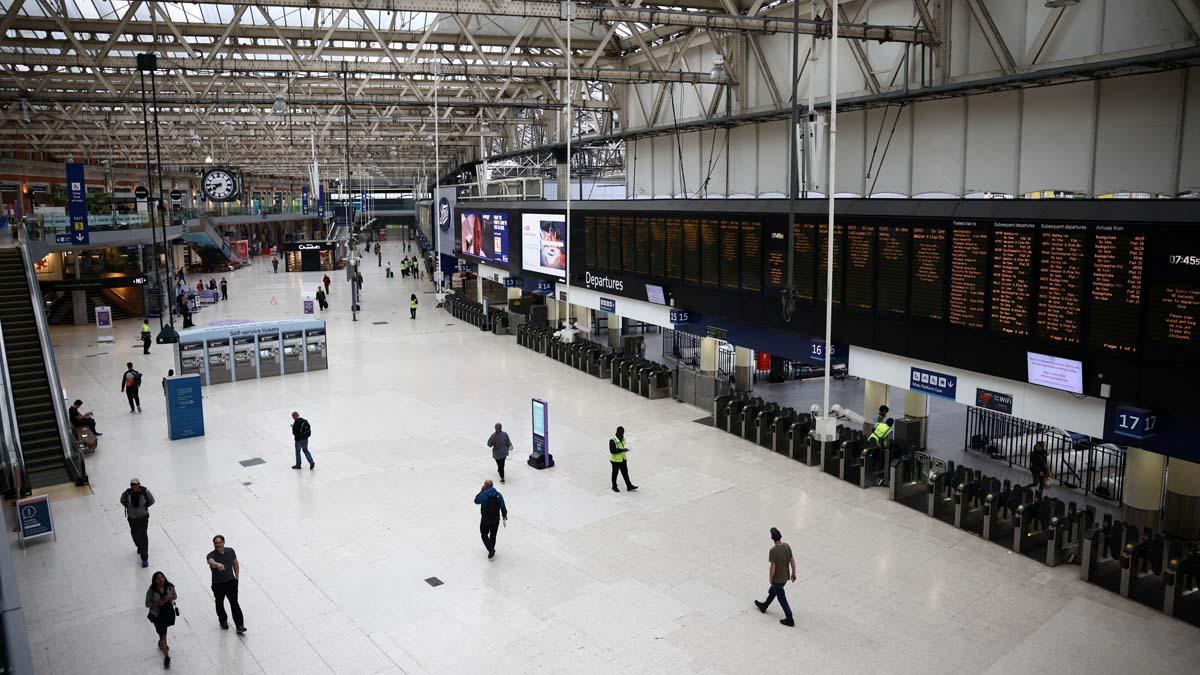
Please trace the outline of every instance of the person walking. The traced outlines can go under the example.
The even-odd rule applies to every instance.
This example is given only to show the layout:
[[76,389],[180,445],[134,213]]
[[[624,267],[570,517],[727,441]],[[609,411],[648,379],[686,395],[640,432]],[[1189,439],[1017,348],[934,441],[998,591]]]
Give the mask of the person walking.
[[782,536],[778,528],[772,527],[770,533],[773,545],[769,553],[769,592],[765,602],[755,601],[755,604],[761,613],[765,613],[773,600],[777,597],[786,617],[779,622],[783,625],[790,627],[794,626],[793,615],[785,593],[785,586],[789,578],[794,583],[796,579],[796,565],[790,546],[782,541]]
[[630,451],[625,441],[625,431],[623,426],[618,426],[614,435],[609,442],[610,462],[612,467],[611,476],[612,492],[618,492],[617,479],[619,473],[624,480],[628,492],[636,491],[639,487],[632,484],[629,478],[626,453]]
[[319,306],[321,310],[327,309],[328,305],[326,299],[326,295],[319,284],[315,294]]
[[148,319],[144,319],[140,329],[140,337],[142,342],[144,355],[148,355],[151,344],[151,330]]
[[323,276],[322,282],[324,286],[326,294],[329,293],[331,281],[330,277],[327,274]]
[[1049,468],[1049,458],[1043,441],[1037,441],[1029,456],[1029,467],[1033,481],[1030,486],[1040,490],[1042,490],[1049,486],[1052,475]]
[[489,560],[494,557],[497,534],[502,519],[506,524],[507,518],[507,509],[502,495],[495,489],[492,480],[485,480],[481,489],[474,499],[474,503],[480,505],[481,511],[480,531],[482,540],[487,551]]
[[489,438],[486,445],[491,448],[493,457],[496,463],[501,483],[505,483],[505,463],[507,456],[511,453],[512,447],[511,439],[507,433],[503,431],[501,423],[495,423],[494,432]]
[[119,503],[125,508],[125,514],[129,524],[131,537],[137,550],[143,568],[148,567],[148,531],[149,507],[155,504],[155,499],[150,491],[142,487],[139,479],[135,477],[130,480],[130,487],[120,495]]
[[167,639],[168,628],[175,624],[177,610],[174,604],[177,599],[177,593],[175,587],[171,584],[162,571],[156,571],[152,576],[152,581],[145,595],[145,605],[148,609],[147,617],[154,626],[159,637],[158,646],[163,655],[163,667],[169,670],[171,661]]
[[272,257],[272,263],[273,271],[274,273],[278,273],[279,261],[280,260],[276,257]]
[[220,289],[222,300],[228,300],[228,283],[226,278],[222,277],[220,284]]
[[133,368],[132,362],[127,362],[127,370],[123,373],[121,381],[121,390],[126,394],[131,413],[135,413],[135,403],[137,413],[141,412],[139,391],[142,379],[142,374]]
[[418,301],[416,294],[410,294],[409,308],[410,310],[410,319],[415,320],[417,311]]
[[363,277],[361,272],[355,272],[355,282],[357,285],[360,292],[361,292],[363,284]]
[[300,416],[299,413],[294,411],[291,415],[293,420],[292,431],[294,437],[295,451],[295,464],[290,468],[298,470],[301,469],[301,451],[307,460],[311,470],[315,470],[315,464],[308,448],[308,441],[311,435],[311,427],[308,421]]
[[240,566],[235,551],[225,546],[225,538],[218,533],[213,539],[214,550],[207,554],[206,561],[211,571],[211,587],[214,594],[216,612],[221,629],[228,630],[228,619],[225,609],[225,599],[229,600],[231,614],[238,634],[246,633],[242,611],[238,602],[238,582],[240,575]]

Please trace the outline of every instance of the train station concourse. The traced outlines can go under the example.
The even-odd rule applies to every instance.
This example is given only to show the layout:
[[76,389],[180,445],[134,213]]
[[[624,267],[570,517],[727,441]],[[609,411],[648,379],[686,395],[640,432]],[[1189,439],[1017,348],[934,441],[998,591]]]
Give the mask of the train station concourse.
[[0,497],[7,542],[0,550],[0,674],[204,673],[770,675],[786,673],[1196,673],[1200,664],[1200,424],[1193,393],[1200,374],[1200,4],[1192,0],[637,0],[0,1]]

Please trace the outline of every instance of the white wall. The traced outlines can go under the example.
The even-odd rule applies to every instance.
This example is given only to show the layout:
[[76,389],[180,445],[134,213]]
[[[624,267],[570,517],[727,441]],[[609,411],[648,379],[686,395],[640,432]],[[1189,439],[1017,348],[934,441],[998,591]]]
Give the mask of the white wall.
[[566,291],[569,304],[590,308],[596,311],[600,311],[600,297],[614,300],[616,304],[616,315],[662,327],[671,327],[670,316],[670,307],[601,293],[579,286],[572,286],[568,289],[567,285],[559,283],[555,288],[555,297],[560,297],[560,293]]
[[[837,191],[865,194],[876,192],[967,194],[976,191],[1024,192],[1060,188],[1095,194],[1137,190],[1167,194],[1200,187],[1200,67],[1183,70],[907,104],[892,134],[896,108],[849,112],[839,115]],[[1056,67],[1087,60],[1144,54],[1198,44],[1170,0],[1089,0],[1067,9],[1034,64],[1033,45],[1050,11],[1041,0],[984,0],[1021,70]],[[786,191],[787,122],[773,121],[717,133],[714,150],[712,131],[629,142],[626,156],[637,155],[636,178],[627,170],[628,197],[681,194],[680,155],[688,192],[697,192],[709,170],[709,155],[723,153],[729,164],[711,175],[707,193],[760,195]],[[773,76],[785,104],[790,94],[790,35],[778,34],[757,37],[772,74],[762,69],[748,48],[733,47],[741,62],[733,65],[742,82],[734,91],[733,113],[774,109],[765,78]],[[674,112],[666,92],[656,122],[648,122],[641,107],[652,108],[659,85],[641,84],[627,86],[624,123],[629,130],[704,118],[712,88],[674,85]],[[954,80],[999,77],[999,66],[964,0],[946,0],[953,3],[949,73]],[[872,70],[885,90],[903,82],[902,45],[865,43]],[[912,0],[876,0],[860,20],[881,24],[913,25]],[[800,77],[799,94],[803,101],[811,80],[818,102],[828,96],[829,41],[817,40],[817,62]],[[839,48],[839,96],[845,98],[870,94],[846,41]],[[714,51],[705,34],[696,36],[679,66],[701,71],[710,67]],[[910,51],[910,84],[917,86],[920,57]],[[842,2],[850,16],[856,13],[862,2]],[[800,37],[800,54],[807,53],[812,40]],[[658,52],[659,62],[668,61],[670,44]]]
[[1013,416],[1099,438],[1103,436],[1104,426],[1105,400],[1092,397],[1077,397],[1068,393],[1026,383],[972,372],[850,345],[849,368],[850,375],[908,390],[912,366],[957,377],[956,401],[965,405],[975,405],[976,388],[982,388],[1013,396]]

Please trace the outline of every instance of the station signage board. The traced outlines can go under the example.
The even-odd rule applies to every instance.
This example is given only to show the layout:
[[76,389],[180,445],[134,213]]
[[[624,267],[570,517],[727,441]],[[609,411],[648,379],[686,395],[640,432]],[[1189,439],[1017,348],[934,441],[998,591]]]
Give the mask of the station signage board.
[[910,389],[937,397],[955,400],[957,391],[957,377],[955,376],[915,367],[911,367],[910,372]]

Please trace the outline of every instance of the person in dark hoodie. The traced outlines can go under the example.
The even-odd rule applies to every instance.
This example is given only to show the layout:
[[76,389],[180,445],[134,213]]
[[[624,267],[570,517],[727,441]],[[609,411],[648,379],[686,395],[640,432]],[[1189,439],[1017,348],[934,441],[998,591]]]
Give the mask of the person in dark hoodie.
[[120,495],[120,503],[125,509],[125,513],[129,524],[131,536],[135,544],[143,568],[148,567],[148,529],[149,507],[155,504],[155,499],[149,490],[142,487],[138,478],[133,478],[130,482],[130,487]]
[[494,558],[496,538],[502,517],[506,524],[507,518],[507,509],[502,495],[495,489],[491,480],[485,480],[481,489],[474,499],[474,503],[481,505],[481,514],[480,531],[483,543],[488,551],[488,559]]

